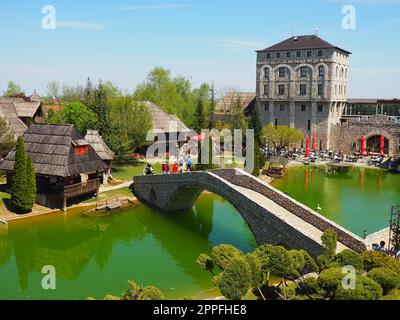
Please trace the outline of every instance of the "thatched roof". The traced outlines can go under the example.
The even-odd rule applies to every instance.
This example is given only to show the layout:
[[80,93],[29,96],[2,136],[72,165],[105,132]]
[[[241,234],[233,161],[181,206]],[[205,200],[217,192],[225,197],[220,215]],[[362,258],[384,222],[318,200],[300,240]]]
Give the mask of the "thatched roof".
[[27,129],[27,126],[22,122],[18,116],[13,102],[9,101],[8,102],[0,99],[0,118],[4,119],[6,122],[12,134],[16,137],[23,135]]
[[114,158],[114,154],[111,149],[107,146],[103,139],[100,135],[98,131],[94,130],[88,130],[86,137],[85,135],[85,140],[89,143],[100,157],[101,158],[106,161],[112,161]]
[[[81,174],[86,174],[106,171],[108,167],[87,142],[83,139],[74,126],[70,125],[54,125],[32,124],[23,137],[26,147],[27,153],[32,156],[36,174],[48,176],[67,177],[75,176]],[[0,170],[13,171],[15,160],[15,147],[7,156],[0,166]],[[84,155],[75,155],[74,148],[74,144],[81,145],[84,140],[88,146],[88,154]]]
[[171,133],[177,132],[180,133],[191,133],[190,129],[178,118],[174,115],[169,114],[163,111],[159,106],[152,102],[148,101],[140,102],[149,109],[152,119],[152,126],[154,134],[161,133],[170,133],[170,129],[170,125],[177,128],[177,130],[173,130]]
[[38,111],[41,106],[41,101],[39,100],[31,100],[31,98],[23,97],[0,97],[0,103],[4,102],[5,103],[13,103],[14,106],[17,113],[18,117],[23,118],[33,118]]
[[256,94],[254,93],[242,92],[230,92],[232,93],[227,93],[217,104],[215,109],[215,113],[218,114],[228,114],[233,113],[235,105],[236,105],[239,100],[242,108],[245,113],[249,108],[250,108],[252,104],[254,104],[256,98]]

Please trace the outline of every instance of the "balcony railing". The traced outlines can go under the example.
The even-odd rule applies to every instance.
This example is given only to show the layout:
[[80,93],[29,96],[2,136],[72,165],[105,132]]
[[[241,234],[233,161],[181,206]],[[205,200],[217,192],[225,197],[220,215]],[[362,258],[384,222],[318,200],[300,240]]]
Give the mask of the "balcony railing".
[[95,179],[97,180],[91,180],[84,183],[77,184],[69,186],[64,187],[64,195],[67,199],[77,197],[83,195],[92,193],[97,192],[100,187],[100,179]]

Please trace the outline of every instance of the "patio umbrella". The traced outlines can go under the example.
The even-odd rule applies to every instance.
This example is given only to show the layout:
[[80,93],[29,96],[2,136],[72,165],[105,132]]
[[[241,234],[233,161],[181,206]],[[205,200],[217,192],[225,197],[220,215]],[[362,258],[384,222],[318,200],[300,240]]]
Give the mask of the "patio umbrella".
[[382,134],[380,142],[380,154],[383,155],[384,155],[385,142],[385,138]]
[[310,141],[309,137],[307,137],[306,142],[306,152],[305,157],[308,158],[309,158],[311,154],[310,149]]
[[193,137],[192,138],[193,141],[204,141],[206,139],[206,135],[205,133],[201,133],[201,134],[196,135]]
[[316,140],[317,142],[317,135],[316,130],[313,135],[312,146],[313,151],[315,152],[317,149]]
[[366,143],[365,136],[362,136],[361,143],[361,153],[362,155],[366,155]]

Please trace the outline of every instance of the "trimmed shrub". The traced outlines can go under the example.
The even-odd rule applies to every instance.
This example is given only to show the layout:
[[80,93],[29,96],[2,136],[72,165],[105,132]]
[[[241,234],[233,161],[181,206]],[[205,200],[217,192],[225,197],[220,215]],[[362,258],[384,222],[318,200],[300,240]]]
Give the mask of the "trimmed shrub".
[[241,300],[242,297],[245,296],[250,288],[251,280],[251,273],[249,265],[245,259],[234,257],[226,267],[221,276],[218,282],[218,286],[221,292],[227,299],[232,300]]
[[250,284],[252,288],[258,288],[262,286],[264,282],[264,275],[263,275],[261,263],[257,255],[253,253],[245,255],[250,268],[251,274],[251,284]]
[[332,297],[334,296],[336,291],[341,284],[343,278],[344,278],[345,274],[343,274],[341,268],[330,268],[322,271],[318,278],[317,282],[319,287],[325,291],[328,295]]
[[213,248],[212,253],[212,255],[217,266],[221,268],[223,270],[225,270],[228,265],[233,258],[240,258],[244,259],[245,257],[244,253],[240,250],[230,245],[223,244]]
[[358,275],[356,279],[356,289],[346,289],[342,286],[338,286],[338,287],[335,293],[334,299],[337,300],[380,300],[382,297],[382,289],[380,285],[371,279],[366,276]]
[[396,260],[384,253],[375,251],[364,251],[361,256],[363,261],[365,271],[370,271],[373,269],[383,267],[381,268],[386,268],[396,272],[396,274],[400,275],[400,262]]
[[362,271],[363,269],[363,261],[360,255],[354,251],[349,249],[346,249],[336,255],[335,258],[335,262],[337,262],[341,267],[348,266],[352,266],[358,271]]
[[212,271],[214,268],[214,263],[212,259],[206,254],[200,254],[196,262],[203,270],[212,272]]
[[399,287],[400,285],[400,276],[390,269],[384,268],[375,268],[368,273],[367,276],[372,279],[376,282],[382,287],[384,294],[386,294],[391,290]]

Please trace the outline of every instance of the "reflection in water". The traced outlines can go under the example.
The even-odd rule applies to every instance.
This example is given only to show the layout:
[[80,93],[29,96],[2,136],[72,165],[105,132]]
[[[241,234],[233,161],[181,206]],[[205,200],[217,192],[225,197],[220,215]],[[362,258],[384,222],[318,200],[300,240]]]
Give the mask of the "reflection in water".
[[[305,166],[300,167],[288,168],[284,178],[274,181],[272,185],[282,191],[315,210],[319,203],[322,208],[321,214],[334,221],[362,237],[364,229],[369,233],[375,232],[387,227],[390,216],[389,208],[393,205],[398,204],[400,193],[400,176],[395,174],[391,174],[381,170],[358,168],[352,168],[348,173],[327,173],[324,166],[311,169]],[[309,179],[309,174],[314,177]]]
[[[107,294],[118,295],[126,289],[129,278],[145,285],[155,284],[170,298],[178,298],[191,294],[196,294],[212,287],[211,275],[201,270],[195,262],[201,252],[209,252],[213,246],[222,243],[230,243],[239,247],[245,251],[251,251],[256,247],[255,241],[246,223],[230,204],[213,195],[201,195],[195,209],[184,213],[166,214],[157,212],[144,206],[106,217],[88,218],[72,213],[9,224],[8,235],[0,235],[0,299],[81,299],[90,296],[101,298]],[[51,292],[41,289],[42,269],[44,265],[51,265],[55,267],[57,275],[57,290]]]

